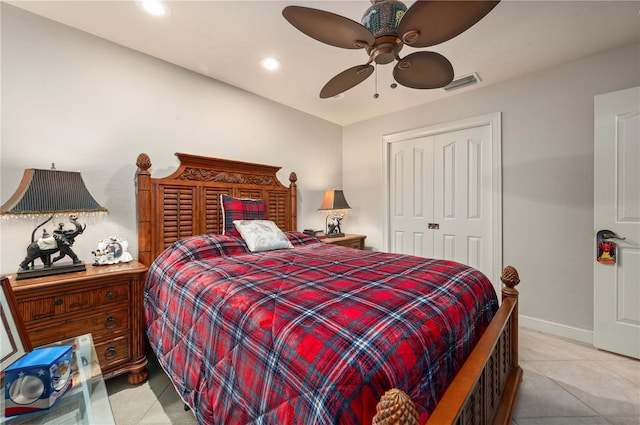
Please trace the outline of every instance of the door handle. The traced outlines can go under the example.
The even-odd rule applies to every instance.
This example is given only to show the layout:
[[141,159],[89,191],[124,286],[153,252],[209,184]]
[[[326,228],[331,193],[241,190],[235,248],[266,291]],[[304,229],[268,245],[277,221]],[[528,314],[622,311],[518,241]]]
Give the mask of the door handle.
[[604,231],[601,235],[602,239],[608,239],[627,240],[625,239],[627,238],[618,236],[617,234],[611,231]]

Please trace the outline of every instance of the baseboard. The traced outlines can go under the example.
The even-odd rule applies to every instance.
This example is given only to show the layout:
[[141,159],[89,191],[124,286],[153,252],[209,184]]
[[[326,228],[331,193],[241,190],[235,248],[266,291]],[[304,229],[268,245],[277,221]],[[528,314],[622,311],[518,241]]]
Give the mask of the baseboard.
[[571,339],[593,345],[594,340],[593,331],[583,329],[556,323],[523,315],[519,315],[519,324],[523,327],[542,332],[554,335]]

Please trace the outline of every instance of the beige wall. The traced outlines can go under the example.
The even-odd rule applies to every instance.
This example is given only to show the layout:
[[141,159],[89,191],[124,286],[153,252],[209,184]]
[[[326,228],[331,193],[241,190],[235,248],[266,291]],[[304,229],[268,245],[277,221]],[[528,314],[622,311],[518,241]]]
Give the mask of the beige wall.
[[[148,153],[153,163],[152,174],[159,176],[169,175],[177,166],[175,151],[283,166],[278,176],[287,185],[290,171],[295,171],[299,179],[299,228],[320,228],[325,224],[317,211],[325,189],[338,186],[341,181],[341,127],[257,96],[2,3],[1,88],[0,203],[4,203],[17,187],[25,168],[50,168],[53,161],[59,170],[80,171],[92,195],[111,212],[102,220],[90,220],[86,232],[77,239],[74,251],[86,262],[92,262],[98,240],[110,236],[125,237],[131,241],[134,255],[137,250],[134,193],[135,159],[140,152]],[[37,221],[10,220],[0,221],[0,273],[14,273],[24,257],[25,250]]]
[[495,112],[502,113],[503,211],[503,264],[517,267],[521,275],[521,313],[529,318],[528,324],[580,339],[590,340],[593,319],[593,126],[593,99],[595,95],[635,86],[640,83],[640,45],[631,45],[498,84],[455,95],[443,100],[345,127],[343,139],[344,189],[354,210],[348,229],[368,234],[367,243],[374,248],[381,248],[383,239],[382,148],[383,135]]

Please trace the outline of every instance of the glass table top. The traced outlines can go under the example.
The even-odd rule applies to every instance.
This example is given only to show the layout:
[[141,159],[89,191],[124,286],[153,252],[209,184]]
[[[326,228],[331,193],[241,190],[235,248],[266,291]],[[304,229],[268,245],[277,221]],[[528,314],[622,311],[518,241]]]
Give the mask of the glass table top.
[[4,404],[0,412],[0,424],[25,424],[36,425],[40,424],[57,425],[88,424],[102,425],[115,424],[109,402],[108,395],[91,335],[86,334],[58,342],[47,346],[64,345],[73,346],[72,365],[72,387],[49,409],[36,412],[9,417],[4,417]]

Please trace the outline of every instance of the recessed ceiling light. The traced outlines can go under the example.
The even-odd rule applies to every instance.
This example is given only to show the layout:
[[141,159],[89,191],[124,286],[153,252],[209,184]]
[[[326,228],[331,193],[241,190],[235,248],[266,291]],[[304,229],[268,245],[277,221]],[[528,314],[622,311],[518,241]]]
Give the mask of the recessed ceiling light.
[[272,58],[263,58],[260,62],[263,68],[267,69],[268,70],[276,70],[280,68],[281,67],[281,63],[278,59]]
[[162,1],[156,0],[142,0],[137,3],[142,7],[145,12],[154,16],[166,16],[170,14],[170,10],[167,4]]

